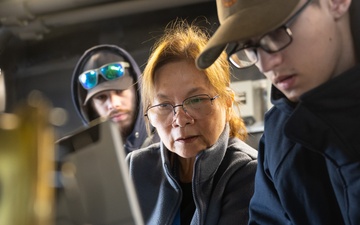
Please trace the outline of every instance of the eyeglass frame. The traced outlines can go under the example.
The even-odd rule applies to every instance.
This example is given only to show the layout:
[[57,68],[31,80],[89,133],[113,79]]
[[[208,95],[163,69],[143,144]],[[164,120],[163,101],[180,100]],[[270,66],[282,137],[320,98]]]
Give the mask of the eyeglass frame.
[[[312,1],[313,0],[307,0],[307,2],[302,6],[289,18],[285,24],[261,36],[255,44],[244,44],[241,48],[237,49],[237,48],[240,44],[236,44],[233,49],[229,52],[228,57],[229,62],[237,68],[241,69],[246,68],[247,68],[254,65],[258,60],[257,51],[256,49],[259,48],[263,49],[266,52],[271,54],[274,53],[278,52],[284,49],[289,46],[292,42],[293,40],[293,36],[290,27],[292,24],[305,9]],[[275,31],[276,31],[280,29],[284,29],[289,38],[289,42],[282,47],[276,50],[270,50],[263,47],[259,42],[266,36]],[[231,56],[239,52],[244,50],[245,49],[255,49],[254,52],[256,56],[256,60],[250,65],[243,67],[241,67],[234,63],[232,59],[231,60]]]
[[[99,83],[99,77],[98,79],[99,73],[105,80],[110,81],[112,81],[121,78],[125,73],[125,68],[130,68],[130,63],[122,61],[117,61],[119,62],[114,62],[102,65],[103,66],[93,69],[87,70],[81,73],[78,77],[78,79],[82,87],[86,90],[90,90],[96,87]],[[101,71],[101,69],[113,64],[120,64],[124,70],[122,75],[113,79],[108,79]],[[84,87],[83,82],[82,82],[80,77],[90,72],[95,72],[96,74],[97,82],[94,87],[90,88],[88,88]]]
[[213,97],[209,97],[211,96],[207,94],[199,94],[197,95],[191,96],[183,100],[181,104],[174,105],[170,103],[162,103],[151,106],[148,107],[145,114],[143,115],[146,117],[150,120],[149,116],[148,115],[148,111],[152,108],[158,107],[158,106],[166,104],[170,105],[173,109],[174,114],[172,115],[175,116],[176,114],[175,108],[181,106],[181,107],[185,113],[186,112],[189,116],[193,117],[191,115],[187,113],[187,111],[184,107],[184,102],[192,98],[199,96],[207,96],[209,99],[212,106],[212,102],[219,97],[221,96],[218,94]]

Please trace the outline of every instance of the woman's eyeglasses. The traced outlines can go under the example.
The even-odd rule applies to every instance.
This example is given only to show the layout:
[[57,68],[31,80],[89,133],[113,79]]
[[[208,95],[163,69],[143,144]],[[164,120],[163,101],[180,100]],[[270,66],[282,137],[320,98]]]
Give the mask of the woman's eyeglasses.
[[126,68],[130,67],[129,63],[125,62],[113,62],[115,63],[110,63],[102,66],[102,67],[95,69],[86,71],[79,75],[79,81],[82,86],[87,90],[94,88],[98,83],[99,77],[98,79],[99,74],[105,79],[111,81],[109,80],[114,80],[119,78],[122,77],[125,73],[125,68]]
[[237,45],[235,47],[229,54],[229,60],[235,67],[240,68],[246,68],[251,66],[255,64],[258,60],[257,49],[260,48],[268,53],[274,53],[282,50],[291,44],[292,40],[292,33],[289,27],[301,13],[309,4],[312,0],[308,0],[284,25],[262,36],[257,43],[252,43],[242,44],[241,46]]
[[166,126],[172,124],[173,119],[176,114],[175,108],[180,107],[190,116],[194,119],[199,119],[205,116],[210,114],[212,111],[212,103],[215,99],[219,97],[219,95],[212,97],[206,94],[202,94],[187,98],[181,103],[183,104],[174,105],[170,103],[163,103],[151,106],[147,109],[145,116],[147,116],[152,124],[160,124]]

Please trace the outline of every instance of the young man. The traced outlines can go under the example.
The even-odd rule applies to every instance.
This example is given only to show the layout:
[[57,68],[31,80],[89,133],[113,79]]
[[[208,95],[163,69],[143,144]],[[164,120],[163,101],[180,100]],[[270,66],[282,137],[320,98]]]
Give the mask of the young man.
[[140,103],[141,95],[139,91],[139,79],[141,72],[137,64],[128,52],[114,45],[100,45],[88,49],[80,58],[73,72],[72,87],[72,93],[74,104],[79,115],[85,124],[99,117],[110,118],[119,125],[126,152],[132,151],[148,145],[159,140],[157,135],[148,138],[147,136],[142,107]]
[[259,69],[272,83],[271,99],[274,107],[267,112],[265,119],[265,130],[259,145],[257,173],[255,183],[255,192],[250,205],[250,224],[325,224],[360,224],[360,149],[358,139],[360,123],[360,105],[359,26],[359,10],[356,14],[354,9],[359,8],[359,1],[340,0],[217,0],[218,15],[221,25],[210,40],[207,46],[197,59],[197,66],[201,69],[207,68],[226,47],[230,61],[238,68],[244,68],[255,64]]
[[[118,124],[124,145],[126,153],[142,148],[159,141],[159,138],[156,132],[149,136],[147,134],[143,111],[141,102],[141,94],[139,90],[139,79],[141,74],[140,69],[130,54],[121,48],[113,45],[98,45],[87,50],[80,58],[73,72],[72,85],[72,93],[73,99],[76,109],[84,124],[87,125],[93,120],[99,117],[109,118]],[[57,191],[56,210],[56,224],[60,225],[77,224],[75,223],[82,215],[74,215],[74,200],[76,203],[76,198],[66,195],[62,186]],[[63,155],[68,154],[64,151]]]

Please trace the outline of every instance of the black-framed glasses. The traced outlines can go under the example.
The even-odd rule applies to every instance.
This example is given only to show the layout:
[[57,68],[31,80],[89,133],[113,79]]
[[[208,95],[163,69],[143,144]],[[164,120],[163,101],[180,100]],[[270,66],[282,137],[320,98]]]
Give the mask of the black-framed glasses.
[[237,44],[233,49],[228,55],[229,60],[235,67],[240,68],[246,68],[251,66],[255,64],[258,60],[257,49],[260,48],[268,53],[274,53],[282,50],[291,44],[292,40],[293,40],[292,33],[289,27],[303,11],[309,4],[313,0],[308,0],[295,14],[291,16],[285,24],[278,28],[260,37],[258,43],[247,43]]
[[86,71],[81,74],[80,74],[78,78],[81,85],[87,90],[94,88],[98,83],[98,79],[99,73],[104,79],[109,80],[113,80],[117,79],[121,77],[125,74],[125,68],[131,67],[130,66],[130,64],[126,62],[113,62],[115,63],[110,63],[103,66],[99,68]]
[[190,116],[194,119],[199,119],[204,117],[208,115],[212,112],[212,103],[215,99],[219,97],[219,95],[212,97],[206,94],[199,94],[201,95],[196,95],[185,99],[182,104],[174,105],[168,102],[162,103],[148,107],[144,116],[148,117],[148,118],[152,124],[157,124],[168,125],[172,124],[174,116],[176,115],[175,107],[180,107]]

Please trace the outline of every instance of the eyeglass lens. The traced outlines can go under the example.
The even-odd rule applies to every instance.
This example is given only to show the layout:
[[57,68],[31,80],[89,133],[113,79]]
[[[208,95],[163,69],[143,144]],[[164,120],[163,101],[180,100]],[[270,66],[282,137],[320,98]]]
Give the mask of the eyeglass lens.
[[[147,114],[146,114],[151,122],[157,124],[170,125],[173,121],[174,116],[177,113],[175,108],[181,106],[184,111],[190,116],[194,119],[198,119],[210,114],[212,110],[212,102],[217,96],[212,98],[207,95],[198,95],[185,99],[181,105],[177,105],[175,106],[169,103],[164,103],[150,107],[147,111]],[[177,109],[180,110],[182,109]]]
[[254,65],[258,59],[256,49],[260,48],[269,53],[274,53],[280,51],[288,46],[292,41],[292,33],[289,27],[301,13],[311,2],[313,0],[308,0],[298,11],[289,18],[288,22],[284,25],[273,31],[264,35],[265,36],[261,37],[258,43],[254,45],[249,45],[247,48],[246,45],[242,48],[238,50],[234,49],[236,51],[229,55],[229,59],[232,64],[238,68],[245,68]]
[[258,59],[257,54],[257,49],[258,47],[269,53],[274,53],[281,50],[290,44],[292,40],[290,30],[284,27],[282,27],[267,34],[260,39],[257,46],[253,46],[246,48],[244,48],[230,55],[229,59],[235,66],[239,68],[243,68],[251,66],[256,63]]

